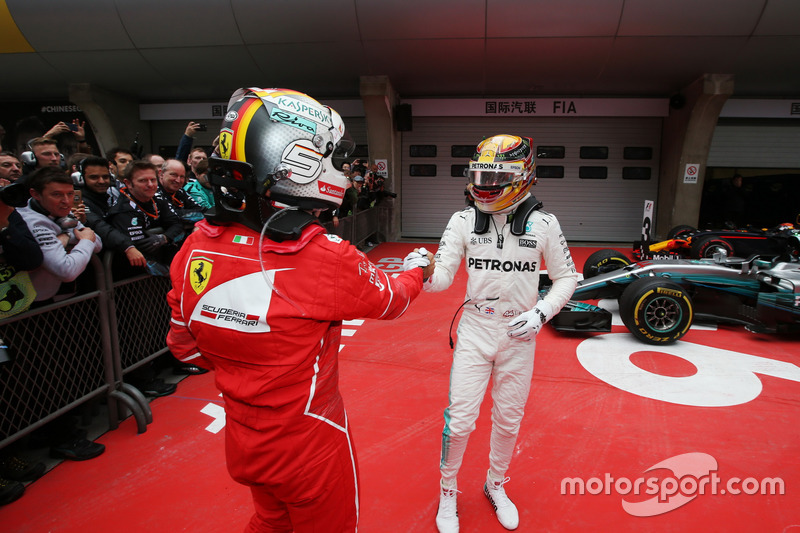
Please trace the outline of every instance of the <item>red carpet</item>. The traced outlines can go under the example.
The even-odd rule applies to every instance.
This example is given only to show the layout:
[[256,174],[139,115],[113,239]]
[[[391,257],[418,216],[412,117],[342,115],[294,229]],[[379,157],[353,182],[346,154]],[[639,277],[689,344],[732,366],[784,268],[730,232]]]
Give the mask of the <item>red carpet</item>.
[[[800,507],[796,495],[800,482],[800,377],[798,339],[752,334],[737,326],[692,330],[677,344],[661,350],[634,341],[622,325],[606,335],[562,335],[546,327],[538,339],[532,391],[506,489],[521,511],[520,531],[556,531],[681,532],[688,531],[769,532],[800,531]],[[98,439],[108,447],[103,456],[83,463],[64,462],[32,484],[21,499],[0,509],[2,531],[71,533],[100,531],[241,532],[253,510],[248,490],[231,481],[224,466],[223,431],[213,432],[215,406],[221,402],[210,374],[183,379],[176,394],[152,402],[154,422],[139,436],[132,419]],[[455,311],[464,299],[464,271],[447,293],[422,294],[403,318],[392,322],[367,321],[344,326],[353,333],[342,338],[341,387],[351,421],[361,471],[361,532],[435,531],[439,446],[447,395],[449,364],[448,330]],[[461,531],[503,532],[481,490],[487,466],[490,400],[486,400],[459,477]],[[414,244],[381,244],[368,255],[384,269],[394,269]],[[579,267],[595,248],[573,248]]]

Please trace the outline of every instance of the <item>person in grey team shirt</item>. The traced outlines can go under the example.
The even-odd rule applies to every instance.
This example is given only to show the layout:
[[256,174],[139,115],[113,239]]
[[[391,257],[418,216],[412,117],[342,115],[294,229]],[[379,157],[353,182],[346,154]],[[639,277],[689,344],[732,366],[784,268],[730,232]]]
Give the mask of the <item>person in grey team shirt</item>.
[[37,294],[35,302],[41,304],[66,298],[75,292],[74,287],[62,286],[64,282],[72,282],[88,267],[92,254],[101,252],[103,242],[92,229],[86,227],[71,215],[74,199],[74,185],[71,177],[58,167],[44,167],[29,175],[27,183],[30,187],[31,198],[27,206],[18,210],[40,247],[43,255],[43,262],[40,267],[30,272],[30,277]]
[[[440,533],[453,533],[459,530],[457,510],[457,475],[490,378],[493,384],[493,399],[489,465],[484,493],[494,508],[499,521],[507,530],[517,529],[519,522],[518,511],[505,492],[504,485],[511,479],[506,477],[529,393],[533,369],[536,336],[543,325],[562,309],[573,293],[579,278],[556,216],[541,209],[542,204],[529,192],[536,180],[532,139],[524,137],[502,134],[487,138],[478,145],[470,163],[468,192],[474,203],[451,217],[435,255],[436,270],[423,287],[428,292],[442,291],[450,286],[462,260],[466,259],[468,282],[463,316],[459,325],[450,378],[449,405],[445,411],[445,425],[442,436],[440,501],[436,521]],[[539,274],[544,261],[553,286],[545,297],[539,300]]]

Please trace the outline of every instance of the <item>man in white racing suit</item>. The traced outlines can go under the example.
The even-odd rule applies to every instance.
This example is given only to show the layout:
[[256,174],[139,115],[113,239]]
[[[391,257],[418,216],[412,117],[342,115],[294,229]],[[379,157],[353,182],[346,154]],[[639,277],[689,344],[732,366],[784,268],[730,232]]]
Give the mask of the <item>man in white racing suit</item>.
[[[578,277],[568,246],[556,217],[540,209],[542,204],[529,193],[535,181],[535,165],[531,139],[510,135],[497,135],[480,142],[470,163],[468,191],[475,204],[451,216],[435,256],[436,266],[434,274],[424,285],[424,290],[431,292],[444,290],[450,286],[463,258],[468,272],[467,292],[451,369],[449,399],[442,439],[440,503],[436,521],[440,532],[457,532],[459,527],[456,509],[457,476],[470,434],[473,430],[490,377],[492,381],[492,424],[489,466],[484,492],[495,509],[498,520],[507,529],[516,529],[519,522],[518,512],[503,488],[529,393],[533,369],[536,334],[567,302],[575,289]],[[539,276],[544,265],[554,285],[545,297],[539,300]]]

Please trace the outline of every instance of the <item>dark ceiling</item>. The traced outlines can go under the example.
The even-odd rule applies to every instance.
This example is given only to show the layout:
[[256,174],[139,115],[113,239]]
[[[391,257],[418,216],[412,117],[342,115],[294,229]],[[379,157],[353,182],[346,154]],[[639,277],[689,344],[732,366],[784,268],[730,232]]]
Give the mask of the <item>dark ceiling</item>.
[[359,76],[386,75],[401,97],[622,96],[666,97],[684,88],[706,72],[735,75],[735,97],[800,98],[800,1],[794,0],[69,0],[6,0],[10,15],[0,12],[0,68],[5,74],[0,85],[0,98],[7,101],[67,97],[69,83],[89,83],[143,102],[202,101],[225,100],[240,86],[279,86],[302,90],[318,98],[359,97]]

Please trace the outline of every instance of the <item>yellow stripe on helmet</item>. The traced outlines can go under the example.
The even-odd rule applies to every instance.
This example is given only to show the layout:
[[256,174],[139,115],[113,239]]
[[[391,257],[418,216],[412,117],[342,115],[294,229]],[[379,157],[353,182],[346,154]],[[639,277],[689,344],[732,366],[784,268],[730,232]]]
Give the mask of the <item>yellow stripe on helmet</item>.
[[245,150],[246,134],[252,119],[256,112],[263,104],[261,100],[256,98],[251,98],[250,101],[244,104],[245,109],[240,111],[239,117],[237,120],[234,148],[231,158],[240,161],[247,161]]

